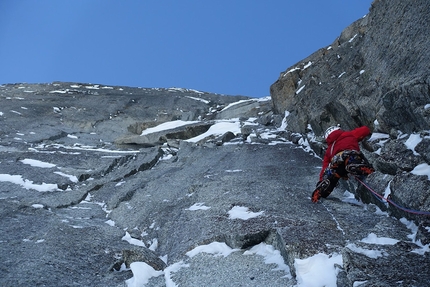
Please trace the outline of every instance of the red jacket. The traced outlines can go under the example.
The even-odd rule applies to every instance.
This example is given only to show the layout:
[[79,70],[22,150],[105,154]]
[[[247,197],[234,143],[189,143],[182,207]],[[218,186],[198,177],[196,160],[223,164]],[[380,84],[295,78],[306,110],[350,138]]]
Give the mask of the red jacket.
[[370,135],[370,130],[367,126],[363,126],[350,131],[337,130],[333,131],[328,137],[326,141],[327,141],[328,147],[324,156],[322,169],[320,173],[320,180],[322,180],[325,169],[327,168],[332,159],[334,155],[344,150],[353,150],[360,151],[358,142],[362,140],[367,136]]

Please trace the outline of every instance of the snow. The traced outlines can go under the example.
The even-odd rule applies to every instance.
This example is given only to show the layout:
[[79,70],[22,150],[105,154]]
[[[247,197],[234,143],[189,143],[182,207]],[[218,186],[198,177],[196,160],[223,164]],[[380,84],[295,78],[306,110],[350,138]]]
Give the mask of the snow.
[[225,172],[230,173],[234,173],[241,172],[244,170],[238,169],[234,170],[225,170]]
[[282,121],[281,128],[280,126],[279,130],[282,131],[286,130],[288,125],[287,122],[287,118],[290,114],[290,112],[289,111],[285,111],[284,113],[284,117]]
[[240,206],[234,206],[229,212],[228,210],[229,218],[230,219],[237,219],[248,220],[248,219],[257,217],[263,214],[264,212],[265,211],[256,212],[256,213],[249,211],[250,210],[246,207]]
[[390,186],[391,184],[391,180],[387,185],[387,186],[384,191],[384,198],[389,198],[387,197],[391,194],[391,190]]
[[210,127],[208,131],[200,135],[190,139],[186,140],[188,142],[192,142],[196,143],[210,136],[216,135],[215,136],[224,134],[228,131],[233,132],[231,133],[237,134],[241,132],[240,126],[240,122],[237,120],[231,119],[233,120],[222,120],[218,121],[213,125]]
[[[261,243],[246,251],[239,249],[233,249],[223,242],[216,242],[216,241],[209,244],[198,246],[185,254],[191,259],[201,253],[203,253],[217,257],[226,257],[235,252],[243,252],[242,256],[262,256],[265,264],[273,264],[277,266],[272,271],[284,271],[287,278],[292,279],[289,267],[285,263],[283,258],[279,251],[272,246],[265,243]],[[143,262],[136,262],[129,265],[134,276],[126,281],[127,286],[137,286],[141,287],[146,285],[151,277],[158,277],[164,274],[165,281],[167,287],[173,287],[178,286],[171,278],[171,273],[177,272],[182,268],[187,268],[191,265],[183,261],[179,261],[170,265],[163,270],[165,271],[157,271],[147,264]],[[299,286],[305,286],[307,285],[297,285]],[[323,285],[315,285],[319,287]]]
[[126,241],[131,244],[134,245],[144,247],[146,247],[145,243],[137,239],[131,237],[131,236],[127,231],[125,235],[126,236],[123,236],[122,240]]
[[307,85],[304,85],[296,91],[296,95],[300,93],[305,87]]
[[194,100],[204,102],[202,103],[209,104],[210,102],[210,101],[200,98],[188,96],[186,96],[186,97]]
[[[42,150],[46,148],[65,149],[67,150],[84,151],[91,151],[109,153],[130,154],[135,154],[141,152],[138,150],[125,151],[121,150],[113,150],[101,148],[98,148],[94,146],[88,146],[77,144],[76,144],[72,146],[68,146],[60,144],[41,144],[33,148],[29,148],[29,150],[38,152],[36,151]],[[74,153],[72,154],[81,154],[78,152]]]
[[285,271],[287,275],[287,276],[290,280],[292,277],[290,272],[290,268],[286,265],[282,256],[280,253],[280,251],[275,249],[272,245],[269,245],[265,243],[261,243],[259,244],[254,246],[249,250],[244,252],[243,254],[246,255],[259,255],[264,257],[264,260],[265,264],[276,264],[278,267],[273,271],[281,270]]
[[236,102],[231,103],[222,109],[221,112],[226,110],[232,107],[233,106],[243,103],[247,102],[251,102],[255,100],[252,99],[250,100],[240,100]]
[[347,42],[351,43],[358,35],[359,34],[356,34]]
[[19,161],[23,163],[34,167],[47,168],[52,168],[56,166],[57,165],[32,159],[24,159]]
[[211,208],[209,207],[204,205],[204,203],[195,203],[195,204],[185,210],[193,211],[200,210],[207,210]]
[[430,165],[427,164],[427,163],[423,163],[418,165],[411,171],[412,174],[419,175],[427,175],[429,181],[430,179]]
[[149,279],[153,277],[157,277],[164,274],[164,272],[162,271],[156,271],[154,268],[143,262],[134,262],[130,264],[130,268],[133,273],[133,277],[127,280],[126,281],[127,287],[141,287],[148,283]]
[[292,69],[283,74],[283,78],[284,77],[288,74],[293,72],[297,70],[302,70],[298,67],[296,67]]
[[370,258],[376,259],[380,257],[383,257],[383,253],[381,251],[377,250],[371,250],[364,248],[360,247],[353,243],[346,245],[347,248],[356,253],[362,254]]
[[49,184],[45,183],[39,184],[34,184],[32,180],[25,179],[20,175],[0,174],[0,182],[9,182],[15,184],[20,185],[25,189],[29,190],[32,189],[40,192],[44,192],[55,191],[59,190],[57,184]]
[[367,237],[362,239],[361,242],[370,244],[385,245],[394,245],[400,241],[395,239],[384,237],[379,237],[375,234],[374,233],[370,233]]
[[389,139],[389,135],[388,134],[380,133],[372,133],[372,134],[369,140],[368,140],[369,142],[376,141],[383,139]]
[[306,69],[312,65],[312,62],[310,61],[302,68],[305,69]]
[[405,143],[405,144],[407,147],[409,149],[413,151],[414,155],[420,155],[415,151],[415,147],[422,141],[420,134],[411,134],[408,139]]
[[100,89],[99,86],[100,85],[95,85],[91,86],[85,86],[86,89],[92,89],[96,90]]
[[191,124],[198,123],[198,121],[188,121],[176,120],[174,121],[166,122],[151,128],[146,129],[142,131],[141,136],[144,135],[150,134],[156,132],[173,129],[179,127]]
[[221,242],[213,242],[207,245],[201,245],[197,247],[186,253],[187,256],[191,258],[195,256],[200,253],[206,253],[211,254],[215,256],[222,256],[226,257],[232,253],[240,250],[238,249],[233,249],[226,244]]
[[77,183],[79,181],[77,177],[73,175],[69,175],[62,172],[56,171],[58,172],[54,172],[54,173],[64,177],[66,177],[72,182]]
[[166,283],[166,287],[175,287],[177,286],[173,281],[171,278],[171,273],[179,271],[181,268],[185,268],[189,267],[189,264],[186,264],[182,261],[180,261],[169,266],[164,269],[165,279]]
[[338,254],[334,254],[330,256],[322,253],[320,253],[305,259],[295,259],[294,264],[296,271],[297,283],[297,287],[336,287],[338,269],[335,265],[343,266],[343,261],[342,256]]
[[112,220],[107,220],[105,223],[111,226],[115,226],[115,222]]
[[57,93],[64,94],[68,92],[70,90],[67,89],[65,90],[56,90],[48,92],[50,93]]
[[[294,260],[298,281],[297,287],[336,286],[336,277],[338,273],[337,265],[342,266],[342,256],[338,254],[329,255],[320,253],[308,258]],[[167,287],[177,286],[171,278],[171,273],[177,272],[182,268],[186,268],[190,266],[181,261],[169,265],[164,271],[157,271],[147,264],[142,262],[133,262],[130,267],[134,276],[126,281],[127,286],[144,286],[148,283],[150,278],[164,275]],[[345,246],[352,251],[373,258],[386,256],[384,251],[375,250],[370,247],[366,248],[362,245],[395,245],[399,240],[386,237],[378,237],[375,233],[371,233],[357,243],[349,243]],[[276,270],[283,270],[288,278],[292,278],[289,269],[279,251],[272,246],[265,243],[261,243],[242,253],[246,256],[263,256],[265,264],[276,264]],[[221,135],[228,131],[236,134],[241,132],[239,119],[217,120],[207,132],[187,141],[192,142],[197,142],[212,135]],[[60,191],[56,184],[36,184],[20,175],[0,174],[0,182],[6,182],[19,185],[23,188],[41,192]],[[191,259],[199,253],[206,253],[215,256],[228,256],[232,253],[240,251],[239,249],[234,249],[221,242],[213,242],[207,245],[198,246],[185,254]],[[101,149],[96,147],[79,145],[69,146],[57,144],[50,145],[39,145],[29,150],[35,152],[46,147],[68,149],[80,151],[95,151],[111,153],[136,153],[140,151],[125,151]],[[264,215],[264,211],[251,212],[248,207],[240,206],[235,206],[228,211],[229,219],[237,219],[246,220]],[[141,135],[149,134],[154,132],[172,129],[186,125],[198,123],[200,121],[182,121],[178,120],[164,123],[152,128],[144,130]],[[401,220],[413,233],[408,237],[420,247],[410,252],[423,255],[430,250],[429,244],[423,245],[420,241],[416,241],[416,234],[418,229],[413,223],[402,218]],[[145,242],[131,237],[130,233],[126,232],[122,239],[130,244],[144,247],[154,250],[158,247],[158,239],[154,238]],[[26,158],[19,161],[23,164],[42,169],[61,168],[54,164],[33,159]],[[415,148],[422,140],[419,134],[411,134],[404,144],[416,154]],[[430,181],[430,166],[424,162],[414,168],[410,173],[418,175],[427,175]],[[373,133],[369,141],[375,141],[382,146],[389,138],[389,134]],[[208,210],[212,207],[206,206],[204,202],[198,202],[184,210],[191,211]],[[359,205],[364,205],[355,199],[353,193],[345,192],[342,201]],[[73,182],[78,182],[77,177],[55,170],[55,174],[66,177]],[[279,131],[287,130],[287,118],[290,112],[286,111]],[[310,149],[309,141],[302,138],[300,142],[305,150]],[[274,138],[273,134],[269,131],[260,133],[261,138]],[[34,203],[30,206],[36,209],[44,208],[43,204]],[[240,169],[224,170],[228,173],[244,172]],[[105,223],[115,228],[115,222],[109,219]],[[361,281],[355,281],[352,286],[359,286],[366,283]],[[240,101],[226,106],[224,110],[229,108],[244,101]],[[385,193],[385,198],[390,192],[390,184],[388,184]],[[388,216],[378,209],[375,215]],[[343,231],[333,214],[331,214],[334,220],[338,225],[339,230]],[[93,89],[99,89],[98,85],[84,88]],[[195,97],[187,97],[194,100],[203,101],[202,99]],[[79,137],[68,134],[68,138],[76,139]],[[126,182],[122,181],[116,184],[117,188]],[[100,204],[105,212],[110,213],[105,208],[105,204]],[[55,93],[66,93],[67,91],[51,91]],[[91,202],[91,196],[89,195],[85,200]],[[303,67],[306,68],[313,63],[309,62]],[[149,228],[155,229],[155,221]],[[258,100],[270,100],[270,97]],[[424,107],[430,109],[430,103]],[[72,228],[84,228],[76,225]],[[142,231],[142,237],[148,234]],[[289,71],[300,70],[298,67]],[[305,87],[298,89],[297,94]],[[42,243],[44,239],[37,241]],[[58,108],[58,113],[62,110]],[[1,111],[0,116],[4,116]],[[254,119],[249,119],[250,123]],[[409,135],[401,135],[405,137]]]
[[400,221],[401,222],[409,229],[412,231],[412,234],[408,235],[408,239],[409,237],[411,239],[413,243],[417,244],[420,248],[415,249],[410,252],[412,252],[421,255],[425,255],[426,252],[430,252],[430,244],[423,245],[420,240],[416,240],[416,237],[418,232],[418,228],[413,221],[410,221],[405,218],[401,218]]

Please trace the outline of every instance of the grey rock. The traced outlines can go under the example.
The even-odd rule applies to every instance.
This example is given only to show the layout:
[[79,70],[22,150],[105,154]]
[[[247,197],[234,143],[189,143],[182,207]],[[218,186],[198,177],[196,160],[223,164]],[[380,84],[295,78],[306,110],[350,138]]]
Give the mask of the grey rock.
[[[288,128],[292,133],[307,135],[309,125],[317,137],[322,135],[327,127],[338,123],[346,130],[363,125],[369,126],[372,131],[389,135],[387,139],[375,141],[371,143],[364,141],[362,146],[368,151],[364,153],[380,173],[381,179],[372,179],[375,190],[385,190],[388,183],[384,178],[388,175],[393,176],[397,189],[405,191],[396,195],[396,200],[428,212],[430,207],[418,193],[414,202],[406,191],[416,188],[423,188],[419,191],[428,194],[427,186],[414,186],[411,181],[404,181],[405,173],[409,174],[419,163],[430,163],[428,132],[430,128],[429,110],[427,106],[430,102],[430,80],[427,66],[430,66],[430,41],[424,35],[430,33],[430,3],[426,1],[381,1],[373,1],[368,14],[347,27],[331,45],[321,49],[284,71],[270,89],[274,112],[281,116],[289,112],[285,120]],[[420,134],[422,141],[412,150],[407,148],[406,143],[409,134]],[[325,151],[324,145],[312,143],[314,149],[321,157]],[[394,207],[390,205],[389,212],[399,215]],[[378,200],[370,197],[369,201],[378,204]],[[425,219],[417,217],[417,223]],[[278,119],[277,127],[282,123]]]
[[339,123],[345,128],[352,128],[363,124],[373,126],[375,119],[380,123],[379,130],[388,133],[390,129],[401,130],[406,133],[429,129],[429,119],[423,106],[429,102],[429,80],[427,70],[430,55],[427,37],[423,36],[430,31],[429,1],[422,0],[418,2],[398,1],[374,1],[368,15],[349,26],[342,33],[330,46],[321,49],[286,70],[271,87],[271,95],[276,113],[283,114],[286,109],[291,113],[287,119],[289,129],[298,132],[304,132],[308,123],[317,134],[321,134],[328,126]]
[[125,267],[130,268],[130,264],[136,262],[144,262],[155,269],[156,270],[163,270],[167,267],[165,263],[151,250],[147,248],[138,248],[134,247],[133,249],[129,250],[123,250],[122,253],[123,263],[127,266]]
[[[373,1],[369,15],[347,27],[329,48],[322,49],[285,71],[271,88],[272,101],[212,94],[185,89],[148,89],[75,83],[29,84],[0,85],[0,174],[3,180],[0,186],[0,282],[2,286],[121,286],[134,275],[127,268],[134,262],[144,262],[166,275],[150,278],[147,286],[165,286],[167,278],[182,286],[219,286],[219,282],[228,282],[236,286],[297,286],[296,259],[307,259],[320,253],[343,256],[337,279],[338,286],[394,286],[427,286],[429,282],[430,255],[419,246],[429,243],[428,219],[401,211],[376,198],[362,185],[352,179],[342,182],[329,197],[314,205],[309,200],[317,179],[325,146],[321,139],[322,132],[329,125],[340,122],[347,129],[366,123],[376,132],[389,134],[388,138],[363,144],[363,151],[378,170],[367,178],[367,183],[381,196],[389,186],[393,200],[409,208],[429,210],[429,179],[410,173],[417,164],[428,163],[428,145],[429,113],[425,106],[429,103],[428,52],[429,2],[389,1]],[[228,133],[206,138],[196,144],[183,140],[205,132],[214,122],[234,118],[241,122],[241,134]],[[247,249],[262,243],[274,246],[291,272],[276,270],[277,265],[265,263],[262,256],[244,254]],[[203,253],[191,258],[186,254],[195,247],[219,241],[238,250],[226,257],[216,257]],[[140,136],[144,130],[173,120],[196,121],[200,123],[154,134],[144,140]],[[235,207],[243,207],[261,215],[245,220],[231,218],[229,211]],[[397,240],[394,245],[378,245],[362,241],[370,234]],[[413,151],[406,146],[407,134],[420,133],[423,139]],[[53,164],[44,168],[27,164],[25,158]],[[351,199],[346,191],[353,193],[361,202]],[[179,270],[169,271],[176,263],[182,266]],[[287,124],[288,130],[279,130],[280,124]],[[417,231],[410,230],[412,222],[418,226]],[[366,250],[377,256],[364,256]],[[290,112],[284,123],[285,109]],[[14,181],[3,179],[13,175]],[[405,216],[409,221],[397,220]]]
[[[402,255],[418,247],[408,236],[411,232],[395,218],[375,214],[376,208],[351,205],[342,200],[344,189],[354,192],[358,185],[351,181],[343,182],[329,198],[318,204],[311,204],[309,197],[314,187],[321,162],[313,153],[304,151],[299,145],[309,136],[280,130],[267,119],[253,121],[248,129],[244,123],[250,122],[256,105],[250,105],[251,112],[241,109],[235,110],[235,118],[240,119],[243,132],[249,133],[248,138],[228,132],[218,137],[208,138],[197,144],[184,141],[187,126],[164,134],[166,141],[153,142],[151,146],[128,143],[114,144],[120,138],[139,135],[143,129],[156,125],[145,125],[159,110],[166,109],[176,114],[170,117],[161,111],[158,123],[178,119],[177,108],[165,104],[174,96],[176,105],[191,99],[182,91],[136,89],[121,87],[96,90],[99,94],[87,94],[83,91],[53,95],[50,91],[65,91],[75,83],[55,83],[55,85],[24,85],[34,93],[24,93],[18,86],[8,85],[0,87],[3,129],[1,135],[0,174],[18,175],[34,184],[29,188],[10,182],[2,182],[0,188],[1,222],[0,254],[4,254],[0,280],[4,286],[41,285],[52,286],[77,284],[87,286],[121,286],[134,275],[126,269],[134,262],[143,262],[169,275],[172,281],[185,287],[197,283],[215,287],[218,280],[251,286],[296,286],[295,259],[305,259],[320,253],[346,255],[338,277],[338,283],[352,286],[355,280],[365,280],[377,284],[385,281],[384,269],[378,269],[381,259],[366,259],[369,266],[376,266],[375,270],[359,264],[362,255],[347,250],[347,243],[357,244],[371,232],[396,239],[411,247],[407,250],[396,251],[385,247],[383,262],[393,262],[390,282],[403,280],[403,270],[414,270],[419,284],[427,281],[428,253],[415,257]],[[248,249],[260,243],[269,244],[278,250],[291,272],[273,271],[276,266],[265,264],[262,257],[242,254]],[[223,259],[203,254],[191,258],[185,254],[196,247],[218,241],[240,250]],[[202,125],[210,125],[220,119],[215,109],[203,120],[212,104],[219,106],[215,96],[197,94],[203,101],[197,101],[197,110],[188,110],[186,115],[198,114]],[[253,212],[264,212],[259,216],[246,220],[230,218],[229,211],[236,206],[246,207]],[[110,119],[103,109],[97,114],[88,114],[84,105],[95,107],[101,100],[111,102],[110,111],[122,111]],[[34,96],[39,110],[47,110],[36,121],[33,114],[7,112],[25,106],[29,111]],[[421,220],[416,238],[428,243],[427,224]],[[150,278],[148,286],[164,286],[166,278],[161,276]],[[419,175],[404,178],[419,188],[426,186]],[[52,164],[48,169],[24,163],[25,158]],[[151,118],[146,118],[136,111],[145,109],[148,99],[153,101],[148,111]],[[264,117],[270,115],[266,100],[257,113]],[[43,192],[36,190],[45,183],[54,184],[56,188]],[[393,180],[393,193],[400,195],[406,192]],[[168,267],[179,263],[189,266],[171,273]],[[131,245],[124,236],[127,231],[140,246]],[[428,203],[424,192],[419,205],[412,205],[419,208]],[[375,182],[384,182],[382,174],[374,174]],[[64,108],[53,112],[60,104],[80,109]],[[193,210],[195,204],[209,208]],[[156,93],[160,101],[153,100],[152,93]],[[401,154],[409,154],[409,150],[401,148]],[[406,205],[415,200],[412,195]],[[419,265],[410,262],[418,259]],[[66,113],[68,109],[77,114]]]

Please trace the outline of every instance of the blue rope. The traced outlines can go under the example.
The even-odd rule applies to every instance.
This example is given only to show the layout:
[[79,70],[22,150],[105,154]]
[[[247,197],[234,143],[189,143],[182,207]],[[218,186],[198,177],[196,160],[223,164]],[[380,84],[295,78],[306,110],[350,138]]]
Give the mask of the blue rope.
[[365,183],[356,176],[354,176],[354,178],[370,191],[373,195],[377,197],[380,201],[384,200],[392,205],[397,208],[411,214],[419,215],[430,216],[430,212],[424,211],[415,210],[406,208],[399,205],[393,201],[391,199],[389,195],[387,198],[386,198],[376,192]]

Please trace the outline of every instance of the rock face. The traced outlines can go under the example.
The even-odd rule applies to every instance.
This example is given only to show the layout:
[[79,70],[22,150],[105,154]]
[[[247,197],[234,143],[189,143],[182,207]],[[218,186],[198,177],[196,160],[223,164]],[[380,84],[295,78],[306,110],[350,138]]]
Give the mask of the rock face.
[[[288,130],[306,135],[312,128],[312,144],[322,156],[325,147],[320,138],[326,128],[339,123],[345,129],[351,129],[363,125],[369,126],[376,136],[363,146],[365,153],[377,168],[377,172],[368,178],[369,182],[381,195],[387,187],[397,203],[414,209],[430,211],[430,183],[425,175],[417,175],[415,168],[420,165],[425,167],[430,164],[428,153],[430,130],[430,41],[427,36],[430,32],[430,1],[387,1],[381,0],[372,2],[369,14],[355,22],[344,30],[338,38],[328,47],[323,48],[281,73],[279,79],[270,87],[274,110],[278,114],[283,115],[288,111],[286,122]],[[387,208],[374,197],[366,197],[366,191],[360,188],[363,200],[373,202],[385,210]],[[410,215],[390,206],[389,211],[400,217]],[[418,218],[419,223],[426,219]]]
[[[309,148],[302,135],[278,127],[283,118],[273,114],[271,100],[232,97],[179,89],[144,89],[69,83],[55,83],[47,85],[32,85],[20,84],[0,86],[1,115],[0,178],[0,251],[2,262],[0,281],[2,286],[42,285],[47,286],[124,286],[127,281],[131,286],[141,275],[152,274],[145,286],[219,286],[219,282],[228,282],[232,286],[296,286],[302,275],[297,259],[304,259],[323,254],[328,258],[336,258],[337,264],[329,266],[337,276],[337,286],[348,286],[392,286],[402,281],[403,286],[424,286],[428,283],[429,255],[420,245],[430,241],[424,225],[420,225],[420,233],[413,230],[413,221],[401,221],[384,213],[375,205],[364,205],[354,200],[352,195],[339,190],[321,204],[312,204],[309,197],[315,183],[321,162]],[[229,249],[232,255],[214,256],[203,253],[194,256],[190,252],[213,244],[222,250]],[[283,259],[283,265],[277,265],[273,259],[266,259],[251,247],[259,247]],[[428,183],[409,175],[404,178],[419,189]],[[371,238],[390,238],[394,245],[377,245]],[[417,145],[416,151],[426,155],[426,146]],[[148,266],[145,272],[137,270],[138,266]],[[399,185],[400,181],[392,180],[393,187]]]
[[368,15],[360,19],[344,30],[341,34],[329,47],[323,48],[281,73],[280,77],[271,87],[271,94],[276,112],[283,114],[285,110],[289,110],[288,126],[291,130],[304,133],[309,123],[317,134],[321,134],[328,126],[340,123],[346,128],[351,128],[365,124],[373,127],[376,119],[378,123],[377,131],[389,133],[393,129],[409,133],[430,129],[430,120],[428,110],[424,106],[429,103],[429,78],[430,48],[428,36],[430,29],[430,4],[426,1],[373,1]]
[[72,83],[34,84],[7,84],[0,87],[0,286],[15,286],[155,286],[307,286],[303,265],[313,271],[307,260],[326,260],[312,268],[323,268],[334,277],[328,282],[316,277],[321,286],[429,286],[430,250],[429,217],[410,214],[376,199],[366,188],[352,180],[343,181],[330,197],[317,204],[311,203],[310,196],[318,176],[324,146],[319,137],[327,126],[340,122],[346,129],[366,124],[374,131],[373,137],[363,142],[363,150],[378,171],[368,177],[367,182],[380,196],[390,192],[392,200],[411,209],[430,211],[429,178],[421,172],[430,163],[428,41],[430,4],[425,1],[379,1],[373,3],[369,14],[348,27],[330,47],[322,49],[285,71],[271,88],[271,99],[257,99],[219,95],[184,89],[148,89]]

